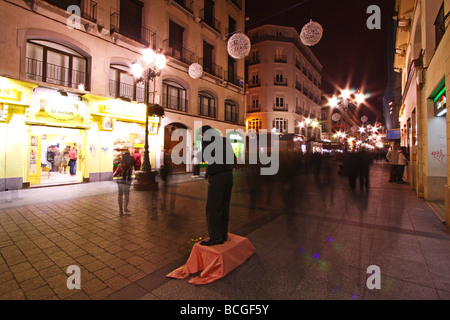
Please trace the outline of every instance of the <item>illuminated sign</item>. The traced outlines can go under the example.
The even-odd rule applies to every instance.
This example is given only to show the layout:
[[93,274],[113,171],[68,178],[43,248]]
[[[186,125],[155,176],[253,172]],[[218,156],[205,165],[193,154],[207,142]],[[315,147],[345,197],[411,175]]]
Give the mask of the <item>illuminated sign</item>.
[[437,117],[445,115],[447,113],[446,104],[446,88],[444,87],[438,94],[434,99],[435,109],[435,114]]
[[21,99],[21,92],[17,90],[12,88],[8,88],[0,87],[0,99],[4,99],[16,101],[20,101]]
[[[145,119],[146,115],[146,110],[144,105],[132,104],[124,102],[117,102],[115,100],[99,105],[100,112],[111,115],[118,116]],[[159,117],[149,117],[149,123],[159,123]]]
[[70,120],[74,119],[79,115],[77,106],[76,105],[66,104],[54,104],[50,103],[45,106],[44,110],[46,114],[55,119],[60,120]]

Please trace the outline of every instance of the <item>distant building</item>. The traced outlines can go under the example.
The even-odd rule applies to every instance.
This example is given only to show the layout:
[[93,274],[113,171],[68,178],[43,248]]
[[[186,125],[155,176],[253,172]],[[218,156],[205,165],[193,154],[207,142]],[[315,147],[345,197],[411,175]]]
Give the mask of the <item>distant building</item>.
[[[322,66],[309,48],[301,43],[298,32],[294,28],[274,25],[265,25],[249,30],[247,34],[251,40],[252,48],[247,60],[248,66],[246,96],[246,128],[258,131],[262,128],[271,132],[302,135],[306,139],[321,140],[321,130],[320,126],[321,114],[322,92],[321,86],[322,80]],[[308,125],[302,128],[300,124],[309,118],[316,126]]]

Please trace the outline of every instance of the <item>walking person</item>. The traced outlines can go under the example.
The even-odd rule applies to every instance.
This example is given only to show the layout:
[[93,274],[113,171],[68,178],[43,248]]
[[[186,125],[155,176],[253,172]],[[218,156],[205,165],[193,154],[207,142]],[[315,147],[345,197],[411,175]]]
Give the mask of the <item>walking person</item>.
[[62,170],[63,172],[61,173],[65,174],[66,172],[66,170],[68,166],[69,160],[69,152],[66,150],[65,150],[62,156],[62,162],[61,160]]
[[70,175],[72,176],[76,176],[77,160],[77,150],[75,146],[70,149],[68,157],[69,157],[69,167]]
[[360,190],[362,191],[365,187],[367,191],[369,188],[370,164],[371,166],[372,160],[370,154],[364,149],[362,149],[359,153],[359,178]]
[[62,159],[61,152],[57,149],[56,149],[54,157],[54,160],[55,172],[61,173],[61,169]]
[[141,155],[138,149],[135,149],[133,156],[134,160],[134,170],[136,171],[140,171],[141,165]]
[[397,149],[396,151],[395,145],[394,145],[391,150],[387,153],[386,158],[389,162],[390,166],[390,178],[389,182],[394,182],[397,180],[398,172],[398,166],[399,154]]
[[122,179],[117,180],[118,186],[118,201],[120,216],[127,215],[131,215],[127,213],[130,212],[128,208],[130,196],[131,178],[131,173],[133,169],[134,159],[128,151],[123,154],[122,159],[120,164],[122,171]]
[[193,177],[197,177],[200,176],[200,166],[198,157],[199,155],[199,151],[196,146],[194,146],[193,153]]
[[[200,244],[206,246],[210,246],[224,243],[228,237],[229,209],[233,184],[233,169],[236,159],[234,152],[228,139],[220,136],[209,126],[202,126],[202,149],[203,155],[202,159],[207,162],[207,166],[205,178],[208,180],[208,186],[206,206],[206,214],[209,238],[208,240],[204,240]],[[232,156],[232,164],[228,157]]]

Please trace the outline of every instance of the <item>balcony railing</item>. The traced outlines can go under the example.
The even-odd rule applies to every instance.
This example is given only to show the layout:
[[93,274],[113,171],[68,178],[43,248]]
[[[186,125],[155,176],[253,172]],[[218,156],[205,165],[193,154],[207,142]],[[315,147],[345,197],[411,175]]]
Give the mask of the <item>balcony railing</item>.
[[72,5],[75,5],[81,8],[81,16],[84,18],[93,22],[96,22],[97,10],[97,2],[90,0],[47,0],[45,1],[66,11],[68,7]]
[[87,91],[89,86],[88,80],[88,76],[87,72],[68,68],[66,67],[49,63],[45,63],[45,65],[43,61],[26,57],[26,74],[27,78],[48,83],[69,87],[73,88],[77,88],[81,83]]
[[283,78],[279,79],[281,78],[277,79],[275,76],[274,81],[274,85],[288,86],[286,85],[288,85],[288,81],[287,78]]
[[250,107],[248,108],[247,113],[252,113],[261,112],[261,107],[257,106],[259,107]]
[[278,105],[275,103],[273,105],[273,110],[276,111],[280,111],[287,112],[288,110],[288,104]]
[[213,15],[205,15],[205,11],[206,10],[202,9],[200,11],[200,20],[201,18],[203,22],[212,28],[219,33],[221,33],[221,22],[215,18],[214,17]]
[[275,54],[274,57],[274,62],[285,63],[287,63],[287,55],[277,54]]
[[193,12],[193,0],[174,0],[174,3],[178,4],[180,6],[184,9],[188,11],[188,12],[192,14]]
[[200,58],[198,63],[203,66],[203,71],[208,73],[212,75],[221,79],[223,79],[223,69],[222,67],[217,65],[214,63],[208,63],[204,61],[204,58]]
[[177,48],[169,46],[169,40],[167,39],[163,41],[163,47],[167,56],[173,57],[173,58],[189,65],[195,62],[197,62],[198,59],[195,53],[181,46]]
[[110,17],[111,24],[110,29],[111,34],[116,33],[120,34],[128,38],[138,42],[142,44],[146,47],[150,47],[156,50],[156,33],[152,30],[130,18],[124,17],[120,17],[120,14],[117,12],[113,12]]
[[250,88],[257,87],[261,86],[261,82],[259,78],[257,79],[256,79],[249,81],[248,86]]
[[205,116],[213,118],[217,117],[216,116],[216,110],[215,108],[210,106],[206,104],[199,103],[199,115]]
[[240,87],[242,87],[244,86],[244,82],[242,77],[240,77],[233,73],[231,73],[228,71],[226,71],[225,74],[225,78],[228,82]]
[[167,108],[170,109],[185,112],[187,112],[187,100],[179,97],[165,94],[163,94],[162,97],[162,106]]
[[145,89],[142,87],[138,87],[134,85],[121,82],[109,79],[109,92],[111,97],[120,98],[125,98],[131,100],[131,101],[144,102],[145,98]]
[[253,65],[261,63],[260,62],[260,58],[258,57],[253,57],[249,59],[249,65]]
[[302,86],[300,82],[296,81],[295,89],[296,89],[301,92],[302,92]]

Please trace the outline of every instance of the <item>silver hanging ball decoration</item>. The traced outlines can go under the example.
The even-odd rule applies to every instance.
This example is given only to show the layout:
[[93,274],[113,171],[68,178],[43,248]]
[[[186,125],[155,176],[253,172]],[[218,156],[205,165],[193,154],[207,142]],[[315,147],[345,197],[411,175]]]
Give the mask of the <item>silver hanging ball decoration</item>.
[[310,22],[303,27],[301,32],[300,34],[300,38],[303,44],[307,46],[313,46],[317,44],[321,39],[323,34],[323,30],[322,26],[318,23],[311,20],[310,21]]
[[198,79],[198,78],[202,77],[203,73],[203,69],[201,65],[197,63],[192,63],[194,64],[191,64],[188,70],[189,75],[194,79]]
[[247,56],[250,52],[251,46],[251,42],[247,35],[246,35],[242,33],[236,33],[230,37],[227,43],[227,50],[229,55],[235,59],[241,59]]

